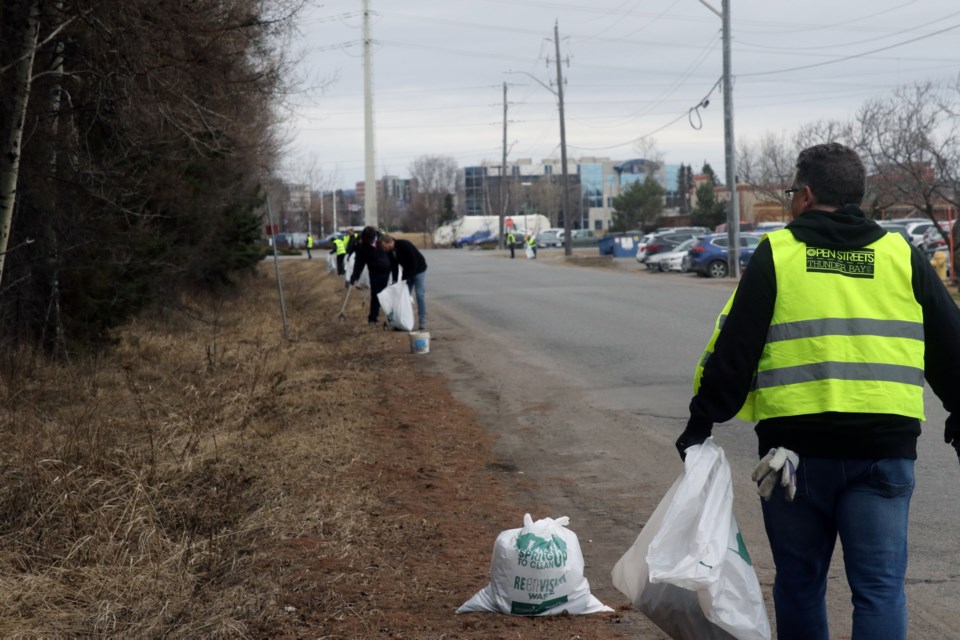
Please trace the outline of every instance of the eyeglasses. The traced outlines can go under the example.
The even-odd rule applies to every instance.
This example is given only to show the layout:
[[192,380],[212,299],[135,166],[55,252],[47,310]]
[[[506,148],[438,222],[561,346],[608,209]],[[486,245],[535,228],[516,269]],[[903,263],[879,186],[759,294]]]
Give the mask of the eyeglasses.
[[785,190],[784,189],[784,193],[787,200],[790,201],[792,200],[795,193],[802,191],[806,187],[793,187]]

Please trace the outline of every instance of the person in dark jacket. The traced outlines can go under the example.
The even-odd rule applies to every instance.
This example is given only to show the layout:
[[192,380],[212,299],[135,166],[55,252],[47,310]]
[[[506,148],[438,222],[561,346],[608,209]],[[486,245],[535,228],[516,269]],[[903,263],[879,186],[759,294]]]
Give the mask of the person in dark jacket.
[[[846,576],[853,596],[853,639],[902,640],[907,637],[907,611],[904,584],[907,562],[908,517],[923,407],[924,378],[948,412],[943,439],[960,451],[960,311],[924,256],[899,235],[884,231],[858,208],[865,192],[865,169],[856,152],[835,142],[804,149],[798,156],[793,184],[786,192],[794,219],[786,228],[766,235],[753,255],[741,281],[724,310],[700,364],[687,427],[675,444],[681,455],[710,436],[714,425],[738,416],[756,423],[761,461],[755,472],[764,522],[777,571],[773,591],[779,640],[826,640],[829,636],[825,600],[828,572],[837,537],[841,539]],[[758,480],[773,469],[775,482]]]
[[364,267],[368,269],[371,293],[370,310],[368,316],[368,324],[377,324],[380,308],[380,304],[377,296],[388,284],[392,269],[392,262],[389,255],[384,249],[380,240],[380,235],[376,227],[368,226],[361,231],[359,240],[356,244],[354,266],[349,283],[353,287],[359,279]]
[[417,303],[419,327],[421,331],[425,329],[427,316],[425,298],[425,289],[424,284],[427,265],[425,258],[415,245],[409,241],[401,239],[395,239],[388,235],[383,235],[381,239],[384,250],[390,254],[393,265],[392,270],[393,281],[397,281],[399,268],[403,270],[403,280],[407,283],[411,293],[415,292]]

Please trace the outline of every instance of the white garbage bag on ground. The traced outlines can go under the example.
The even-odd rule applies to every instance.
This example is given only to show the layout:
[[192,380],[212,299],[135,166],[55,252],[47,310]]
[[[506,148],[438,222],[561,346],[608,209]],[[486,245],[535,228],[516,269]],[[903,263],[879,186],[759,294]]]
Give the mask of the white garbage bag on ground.
[[403,331],[412,331],[416,328],[412,297],[407,284],[401,280],[384,288],[377,296],[388,323],[391,327]]
[[584,561],[577,536],[565,526],[570,522],[566,516],[557,519],[545,518],[534,522],[529,514],[525,514],[523,528],[501,531],[495,542],[491,564],[491,582],[457,609],[456,613],[479,612],[495,612],[518,615],[586,614],[611,611],[590,593],[588,580],[584,577]]
[[705,443],[687,449],[684,471],[664,497],[632,546],[617,563],[612,572],[614,586],[623,593],[660,628],[676,640],[707,640],[735,638],[739,640],[769,640],[771,632],[760,586],[732,511],[733,498],[730,468],[720,447],[710,437]]

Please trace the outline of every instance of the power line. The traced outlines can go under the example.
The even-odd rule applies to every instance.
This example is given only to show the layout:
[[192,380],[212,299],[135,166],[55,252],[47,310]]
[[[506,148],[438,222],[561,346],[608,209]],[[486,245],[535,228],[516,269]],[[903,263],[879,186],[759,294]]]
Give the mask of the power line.
[[874,37],[859,41],[836,43],[828,45],[815,46],[805,45],[802,47],[777,47],[747,42],[742,40],[738,40],[738,45],[745,45],[756,49],[765,50],[803,53],[812,50],[834,48],[838,46],[846,47],[859,45],[882,40],[918,30],[928,26],[941,23],[945,20],[960,14],[960,11],[958,11],[928,22],[906,29],[889,34]]
[[783,69],[774,70],[741,74],[736,75],[739,78],[752,77],[785,73],[835,64],[849,60],[863,57],[903,46],[960,28],[960,24],[956,24],[949,27],[921,36],[883,47],[860,53],[842,57],[838,59]]
[[[690,121],[691,127],[698,129],[702,127],[702,122],[699,111],[702,108],[706,108],[709,104],[709,98],[722,82],[722,77],[712,86],[710,90],[699,103],[665,124],[643,135],[618,144],[600,147],[584,147],[572,145],[579,149],[595,151],[612,149],[636,143],[657,133],[669,127],[685,117]],[[695,124],[694,115],[697,119],[697,124]]]

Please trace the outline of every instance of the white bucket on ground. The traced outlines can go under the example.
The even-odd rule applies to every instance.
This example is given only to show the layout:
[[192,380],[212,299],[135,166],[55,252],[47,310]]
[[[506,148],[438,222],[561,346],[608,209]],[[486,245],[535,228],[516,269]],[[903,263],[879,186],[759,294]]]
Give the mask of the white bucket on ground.
[[410,340],[411,352],[417,354],[424,354],[429,353],[430,341],[430,333],[421,331],[408,332]]

